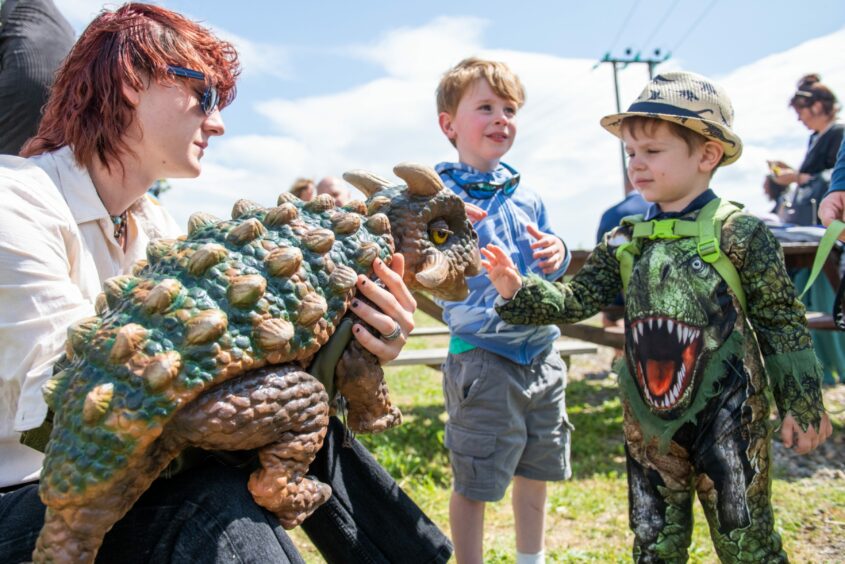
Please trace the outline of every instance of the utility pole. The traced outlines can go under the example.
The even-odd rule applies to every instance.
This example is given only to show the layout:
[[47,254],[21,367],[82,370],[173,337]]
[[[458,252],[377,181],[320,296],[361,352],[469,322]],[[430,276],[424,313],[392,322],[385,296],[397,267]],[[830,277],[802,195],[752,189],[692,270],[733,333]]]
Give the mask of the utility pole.
[[[624,69],[629,65],[634,64],[644,64],[648,65],[649,80],[653,79],[654,69],[657,65],[669,59],[671,55],[668,53],[661,56],[661,49],[654,49],[653,58],[642,58],[640,53],[632,54],[632,50],[629,48],[625,50],[625,57],[621,58],[611,57],[609,52],[605,54],[603,58],[594,65],[593,70],[602,64],[607,63],[612,64],[616,106],[617,113],[621,112],[620,96],[618,78],[618,71]],[[620,139],[620,149],[622,172],[624,187],[624,194],[626,195],[633,190],[627,175],[626,157],[624,145]]]

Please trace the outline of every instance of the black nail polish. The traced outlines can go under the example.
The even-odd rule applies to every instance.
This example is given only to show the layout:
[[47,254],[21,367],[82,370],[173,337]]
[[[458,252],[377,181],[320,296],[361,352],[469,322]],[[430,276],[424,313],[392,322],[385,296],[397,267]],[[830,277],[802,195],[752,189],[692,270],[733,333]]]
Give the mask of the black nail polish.
[[360,333],[360,329],[361,329],[360,327],[356,327],[354,330],[355,334]]
[[366,280],[362,280],[361,284],[364,285],[368,282]]
[[352,303],[352,307],[354,308],[358,307],[359,303],[358,300],[353,300]]

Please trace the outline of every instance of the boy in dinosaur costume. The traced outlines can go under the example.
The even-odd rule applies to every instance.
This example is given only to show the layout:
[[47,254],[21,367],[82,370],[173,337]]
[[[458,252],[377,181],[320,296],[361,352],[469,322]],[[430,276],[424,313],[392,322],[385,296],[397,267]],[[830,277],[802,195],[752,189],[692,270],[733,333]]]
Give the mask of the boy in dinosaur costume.
[[802,454],[814,448],[832,433],[820,392],[821,373],[805,321],[804,309],[785,270],[778,243],[762,222],[715,195],[708,187],[715,168],[734,162],[741,154],[742,142],[731,130],[733,109],[723,90],[706,78],[689,73],[672,72],[655,77],[626,112],[605,117],[600,124],[624,140],[629,156],[628,178],[652,205],[644,216],[628,217],[598,245],[580,272],[567,284],[550,283],[535,277],[521,278],[507,256],[497,247],[484,248],[485,268],[500,294],[497,310],[505,321],[516,324],[572,323],[595,314],[625,288],[626,353],[617,368],[623,405],[631,526],[635,536],[633,555],[636,562],[682,562],[687,560],[692,528],[692,493],[698,491],[718,557],[725,562],[784,562],[788,560],[774,527],[770,496],[770,408],[765,389],[771,385],[782,422],[784,444]]

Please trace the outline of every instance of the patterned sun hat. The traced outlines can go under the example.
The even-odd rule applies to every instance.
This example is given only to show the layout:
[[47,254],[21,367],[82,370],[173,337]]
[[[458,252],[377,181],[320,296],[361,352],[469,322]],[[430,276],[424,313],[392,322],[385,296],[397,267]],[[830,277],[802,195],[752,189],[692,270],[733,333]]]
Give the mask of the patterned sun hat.
[[623,118],[631,116],[640,116],[670,121],[697,132],[710,140],[720,143],[724,149],[723,166],[732,163],[738,159],[742,152],[742,141],[731,129],[734,116],[732,105],[723,88],[703,76],[687,72],[667,72],[657,76],[651,80],[637,99],[625,112],[608,115],[601,119],[600,124],[617,137],[621,137],[621,126]]

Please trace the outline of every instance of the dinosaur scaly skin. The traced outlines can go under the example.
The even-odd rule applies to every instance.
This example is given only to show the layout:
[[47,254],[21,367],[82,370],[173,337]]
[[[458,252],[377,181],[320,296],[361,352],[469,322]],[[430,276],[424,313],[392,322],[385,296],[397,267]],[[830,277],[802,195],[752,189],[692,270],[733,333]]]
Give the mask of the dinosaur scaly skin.
[[[389,262],[394,249],[406,255],[406,282],[411,289],[425,289],[443,299],[462,299],[467,293],[464,277],[479,271],[477,242],[460,199],[443,187],[434,171],[415,165],[399,165],[393,170],[408,183],[400,187],[365,172],[350,173],[346,178],[371,197],[337,209],[328,194],[306,203],[283,193],[276,207],[267,209],[243,199],[235,204],[231,220],[220,221],[205,214],[191,216],[188,236],[149,244],[146,260],[135,265],[131,274],[106,280],[96,315],[71,327],[64,366],[44,387],[45,399],[55,414],[39,490],[48,512],[34,555],[35,562],[92,562],[107,530],[124,515],[158,475],[187,446],[221,450],[257,449],[261,466],[250,478],[249,488],[258,503],[276,514],[283,526],[292,529],[331,495],[329,486],[304,477],[325,436],[329,410],[326,390],[306,369],[316,352],[328,341],[352,300],[358,274],[370,274],[376,257]],[[357,431],[380,431],[399,424],[401,416],[389,401],[378,360],[352,340],[338,362],[336,385],[349,402],[350,427]]]

